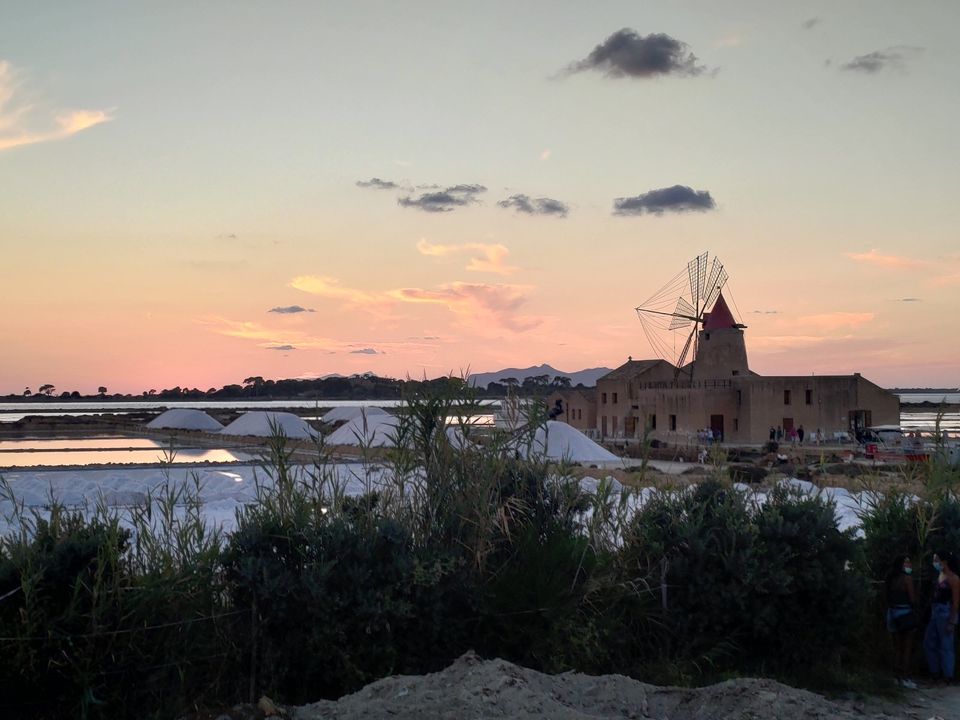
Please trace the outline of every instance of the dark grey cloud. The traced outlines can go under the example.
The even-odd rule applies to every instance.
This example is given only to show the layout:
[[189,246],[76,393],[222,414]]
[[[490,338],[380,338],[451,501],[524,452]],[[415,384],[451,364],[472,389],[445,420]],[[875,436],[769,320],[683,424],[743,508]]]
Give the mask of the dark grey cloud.
[[268,346],[265,348],[269,350],[282,351],[293,351],[297,349],[295,346],[289,345],[274,345],[272,346]]
[[822,23],[822,19],[818,17],[813,17],[804,21],[801,25],[802,29],[809,30]]
[[708,191],[696,191],[687,186],[675,185],[671,187],[651,190],[639,196],[616,198],[613,203],[613,215],[630,216],[648,214],[661,215],[665,212],[678,213],[713,210],[717,205]]
[[310,309],[297,305],[290,306],[280,306],[272,308],[267,312],[282,314],[294,314],[307,312],[312,313],[316,311],[314,309]]
[[901,302],[910,303],[915,302],[922,302],[921,298],[911,297],[904,297],[906,298],[901,298],[896,301]]
[[449,212],[458,207],[466,206],[477,202],[477,195],[488,190],[485,186],[477,184],[458,184],[438,191],[421,193],[418,197],[406,196],[398,199],[398,204],[404,207],[416,208],[426,212]]
[[868,74],[875,74],[888,69],[903,69],[906,61],[922,52],[924,48],[905,46],[897,46],[855,57],[850,61],[840,66],[841,70],[860,72]]
[[368,348],[364,348],[350,351],[350,354],[358,354],[373,355],[382,354],[373,348],[366,347]]
[[547,198],[532,198],[524,194],[515,194],[504,200],[498,201],[497,206],[507,209],[512,208],[521,213],[533,215],[547,215],[559,217],[566,217],[569,210],[568,205],[558,200]]
[[369,180],[364,181],[362,180],[355,182],[358,187],[382,190],[395,190],[400,187],[396,182],[389,181],[374,177]]
[[568,74],[592,70],[600,71],[613,78],[647,78],[663,75],[696,76],[706,72],[707,68],[699,64],[696,56],[688,50],[688,45],[666,34],[658,33],[643,36],[628,27],[614,33],[596,47],[585,59],[572,63],[567,69]]

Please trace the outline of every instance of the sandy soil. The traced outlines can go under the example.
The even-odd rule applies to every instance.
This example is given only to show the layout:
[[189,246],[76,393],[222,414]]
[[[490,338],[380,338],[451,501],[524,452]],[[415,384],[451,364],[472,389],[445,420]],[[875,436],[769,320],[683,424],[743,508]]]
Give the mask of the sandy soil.
[[764,718],[780,720],[847,719],[874,720],[898,718],[931,719],[960,718],[960,687],[913,691],[898,702],[871,699],[832,701],[817,694],[761,679],[738,679],[699,689],[688,689],[651,686],[619,675],[591,676],[571,672],[551,677],[501,660],[484,661],[469,653],[443,671],[425,676],[396,676],[377,681],[358,692],[334,702],[325,701],[288,710],[291,717],[301,720],[352,720],[360,718],[394,718],[398,720],[446,720],[497,717],[568,720],[628,718],[666,720],[742,720]]

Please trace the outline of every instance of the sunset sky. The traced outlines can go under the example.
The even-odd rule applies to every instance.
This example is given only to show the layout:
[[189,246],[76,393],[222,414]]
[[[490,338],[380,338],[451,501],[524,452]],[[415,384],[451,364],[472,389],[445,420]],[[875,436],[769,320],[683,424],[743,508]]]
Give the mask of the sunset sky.
[[38,2],[7,0],[0,15],[0,394],[51,383],[61,390],[137,392],[180,385],[205,389],[256,375],[278,379],[361,372],[418,377],[548,363],[567,372],[653,355],[634,310],[703,250],[721,257],[730,275],[726,297],[746,329],[751,368],[763,374],[861,373],[885,387],[960,385],[960,44],[960,4],[955,0],[853,0],[783,3],[760,0],[560,1],[375,1]]

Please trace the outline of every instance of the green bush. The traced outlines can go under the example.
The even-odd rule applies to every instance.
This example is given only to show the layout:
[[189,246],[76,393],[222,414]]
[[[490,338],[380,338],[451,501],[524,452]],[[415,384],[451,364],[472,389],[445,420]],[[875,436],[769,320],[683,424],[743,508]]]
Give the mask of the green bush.
[[836,524],[834,505],[819,496],[802,495],[795,491],[779,486],[772,490],[754,518],[757,534],[752,572],[746,579],[751,589],[750,617],[751,637],[747,646],[748,656],[772,668],[791,673],[803,672],[812,665],[824,671],[831,660],[840,663],[840,654],[857,632],[855,619],[867,596],[863,578],[851,568],[858,556],[853,531],[839,531]]
[[637,580],[660,600],[662,621],[668,631],[666,653],[675,662],[689,662],[697,675],[711,668],[793,673],[801,671],[811,662],[837,655],[850,635],[849,620],[863,598],[856,590],[863,581],[846,567],[857,556],[853,534],[837,531],[832,505],[818,497],[804,497],[784,489],[775,489],[761,508],[752,508],[747,497],[716,481],[707,481],[691,491],[656,495],[637,515],[621,559]]
[[767,469],[756,465],[748,464],[736,464],[727,466],[728,473],[732,482],[750,484],[756,484],[762,482],[769,474]]

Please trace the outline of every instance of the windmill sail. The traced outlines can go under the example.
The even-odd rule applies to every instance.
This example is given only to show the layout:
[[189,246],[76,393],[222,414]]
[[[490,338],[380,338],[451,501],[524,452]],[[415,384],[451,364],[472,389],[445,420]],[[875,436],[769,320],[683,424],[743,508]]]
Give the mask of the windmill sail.
[[[704,325],[705,316],[716,301],[729,276],[718,258],[710,258],[707,251],[687,263],[686,273],[682,271],[644,303],[636,308],[644,333],[657,356],[675,364],[677,377],[691,351],[696,358],[698,333]],[[675,336],[672,344],[664,337],[665,333],[675,333],[682,330],[685,334],[679,355],[676,354],[678,343]]]

